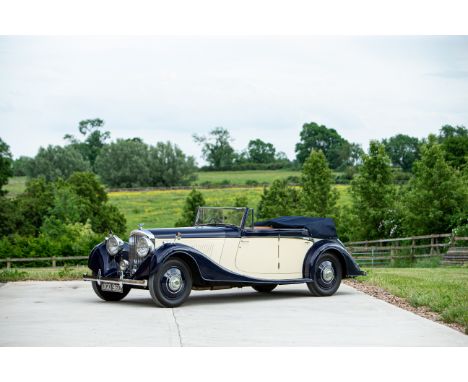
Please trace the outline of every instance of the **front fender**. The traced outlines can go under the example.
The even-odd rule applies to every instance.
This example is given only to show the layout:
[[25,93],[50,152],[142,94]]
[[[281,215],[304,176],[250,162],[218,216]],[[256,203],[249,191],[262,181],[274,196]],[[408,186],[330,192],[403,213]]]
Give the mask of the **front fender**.
[[99,244],[95,246],[92,250],[88,259],[88,266],[96,275],[100,270],[102,276],[107,277],[111,277],[115,276],[118,272],[118,265],[115,257],[112,257],[107,253],[105,241],[104,241]]
[[343,278],[353,277],[363,275],[365,274],[346,249],[339,241],[327,240],[320,240],[313,245],[309,250],[306,255],[303,266],[303,272],[304,278],[308,278],[313,279],[314,275],[313,270],[316,264],[318,257],[323,253],[329,251],[333,252],[339,255],[342,265],[344,265],[343,274]]

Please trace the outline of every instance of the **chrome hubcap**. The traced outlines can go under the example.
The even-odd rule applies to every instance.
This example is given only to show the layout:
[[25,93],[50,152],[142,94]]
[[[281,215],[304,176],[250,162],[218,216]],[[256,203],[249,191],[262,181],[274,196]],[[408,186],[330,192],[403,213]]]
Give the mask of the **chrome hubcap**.
[[333,266],[331,262],[330,261],[326,261],[322,263],[320,267],[321,271],[322,279],[326,282],[328,283],[334,280],[335,276],[335,274]]
[[164,277],[166,278],[167,282],[167,287],[170,292],[175,293],[176,293],[181,290],[184,284],[180,270],[176,268],[171,268],[165,273]]

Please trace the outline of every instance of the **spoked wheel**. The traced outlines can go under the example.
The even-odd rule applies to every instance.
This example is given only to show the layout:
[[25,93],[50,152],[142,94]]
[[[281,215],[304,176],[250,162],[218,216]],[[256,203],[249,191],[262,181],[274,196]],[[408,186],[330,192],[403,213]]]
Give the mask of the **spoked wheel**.
[[188,297],[192,288],[192,278],[190,270],[186,264],[182,261],[176,259],[174,260],[170,260],[163,264],[158,271],[149,277],[149,288],[152,299],[159,307],[176,307],[181,305]]
[[267,284],[265,285],[258,285],[252,286],[252,288],[261,293],[269,293],[274,290],[277,286],[277,284]]
[[311,293],[316,296],[331,296],[337,291],[341,283],[342,277],[342,267],[340,262],[336,255],[326,252],[318,257],[313,273],[314,282],[306,283]]
[[123,293],[117,292],[103,291],[96,281],[92,281],[92,287],[97,296],[106,301],[119,301],[126,297],[130,291],[131,287],[127,285],[123,285]]

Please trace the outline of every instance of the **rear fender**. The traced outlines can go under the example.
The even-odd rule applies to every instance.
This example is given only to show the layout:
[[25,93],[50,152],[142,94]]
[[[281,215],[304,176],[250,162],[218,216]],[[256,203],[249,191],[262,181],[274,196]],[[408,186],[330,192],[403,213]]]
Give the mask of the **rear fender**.
[[309,250],[306,255],[303,266],[303,277],[313,279],[314,277],[314,270],[318,257],[325,252],[331,252],[337,255],[343,267],[343,278],[353,277],[366,274],[359,267],[358,265],[346,249],[339,241],[329,240],[320,240],[313,245]]

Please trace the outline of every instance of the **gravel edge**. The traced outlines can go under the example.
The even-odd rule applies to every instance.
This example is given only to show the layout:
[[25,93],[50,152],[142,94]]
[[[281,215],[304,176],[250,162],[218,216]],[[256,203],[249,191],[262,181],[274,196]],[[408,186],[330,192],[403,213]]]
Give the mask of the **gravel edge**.
[[423,306],[417,307],[412,306],[408,301],[403,298],[393,295],[384,289],[383,288],[361,282],[351,279],[342,280],[347,285],[352,287],[362,292],[396,306],[405,310],[409,311],[422,317],[428,319],[456,330],[466,335],[464,326],[457,323],[450,323],[444,322],[439,314],[430,310],[429,308]]

